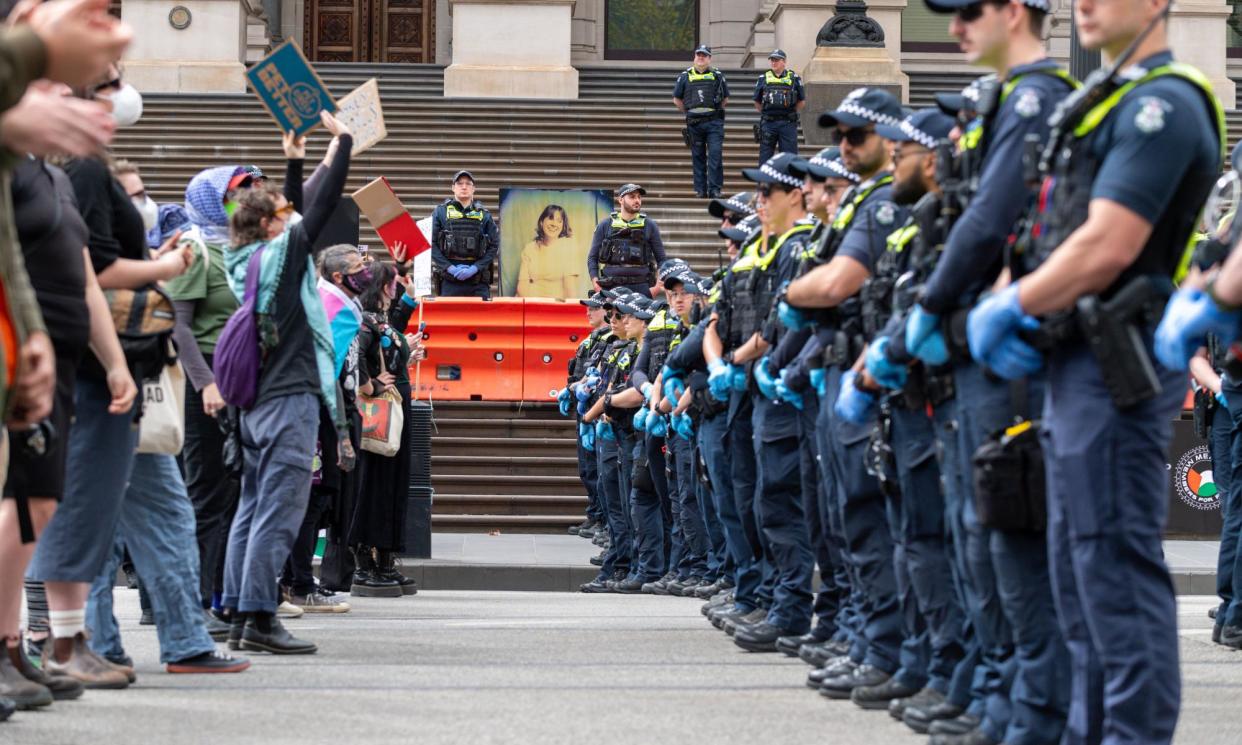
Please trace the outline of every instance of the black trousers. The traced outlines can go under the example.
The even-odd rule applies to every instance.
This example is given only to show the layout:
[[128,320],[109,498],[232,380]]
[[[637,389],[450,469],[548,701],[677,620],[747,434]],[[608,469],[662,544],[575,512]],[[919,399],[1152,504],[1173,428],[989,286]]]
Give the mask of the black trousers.
[[[187,490],[195,511],[197,540],[200,564],[200,594],[204,607],[210,606],[214,589],[223,587],[223,567],[228,536],[240,494],[240,483],[226,468],[223,461],[224,436],[215,417],[208,416],[203,410],[201,394],[187,384],[185,406],[186,428],[182,459]],[[208,354],[206,363],[211,364],[211,358]]]

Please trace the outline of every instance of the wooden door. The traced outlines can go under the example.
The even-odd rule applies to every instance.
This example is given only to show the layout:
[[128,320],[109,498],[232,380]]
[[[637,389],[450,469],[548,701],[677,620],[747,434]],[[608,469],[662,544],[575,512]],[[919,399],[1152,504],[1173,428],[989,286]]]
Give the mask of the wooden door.
[[434,14],[435,0],[305,0],[304,49],[312,61],[352,62],[387,62],[420,63],[434,61]]

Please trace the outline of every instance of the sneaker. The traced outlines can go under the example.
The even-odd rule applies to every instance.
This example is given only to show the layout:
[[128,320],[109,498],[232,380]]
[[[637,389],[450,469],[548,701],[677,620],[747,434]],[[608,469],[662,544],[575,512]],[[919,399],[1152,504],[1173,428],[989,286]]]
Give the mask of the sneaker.
[[304,609],[285,600],[283,600],[278,607],[276,614],[277,618],[288,619],[300,618],[304,613]]
[[332,599],[315,592],[312,592],[305,596],[292,595],[292,602],[303,609],[304,613],[333,613],[337,614],[350,612],[351,608],[349,603]]
[[214,650],[179,661],[167,663],[166,671],[171,674],[239,673],[249,668],[251,663],[247,658],[235,658]]

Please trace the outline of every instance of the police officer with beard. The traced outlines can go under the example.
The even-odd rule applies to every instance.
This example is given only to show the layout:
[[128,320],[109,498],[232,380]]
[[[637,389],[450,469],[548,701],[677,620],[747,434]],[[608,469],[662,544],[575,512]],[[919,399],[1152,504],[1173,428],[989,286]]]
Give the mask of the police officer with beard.
[[[1225,129],[1223,112],[1206,77],[1198,69],[1174,61],[1168,43],[1167,0],[1117,0],[1075,4],[1076,31],[1085,49],[1100,49],[1118,64],[1090,81],[1087,94],[1069,100],[1053,119],[1054,128],[1042,161],[1043,187],[1028,245],[1022,245],[1016,281],[982,301],[969,315],[967,329],[971,353],[1000,376],[1017,379],[1046,369],[1049,393],[1043,414],[1044,456],[1048,463],[1048,550],[1056,590],[1057,614],[1070,649],[1073,695],[1066,738],[1074,741],[1170,743],[1180,709],[1177,606],[1160,544],[1168,505],[1166,459],[1172,425],[1186,390],[1185,372],[1152,364],[1153,317],[1160,314],[1170,280],[1178,279],[1189,259],[1189,238],[1205,199],[1220,172]],[[1057,340],[1043,357],[1022,336],[1036,326]],[[1184,309],[1175,303],[1166,312],[1175,317]],[[1058,314],[1074,321],[1058,325]]]
[[645,189],[636,184],[628,183],[618,188],[616,193],[619,207],[596,226],[587,260],[587,271],[596,290],[607,290],[623,288],[650,298],[658,293],[656,270],[667,259],[657,223],[641,211]]
[[456,173],[452,182],[453,196],[437,206],[432,216],[432,259],[435,273],[439,283],[438,294],[448,297],[479,297],[490,300],[490,284],[492,280],[492,265],[496,258],[499,246],[498,230],[488,211],[474,197],[476,184],[470,171],[461,170]]

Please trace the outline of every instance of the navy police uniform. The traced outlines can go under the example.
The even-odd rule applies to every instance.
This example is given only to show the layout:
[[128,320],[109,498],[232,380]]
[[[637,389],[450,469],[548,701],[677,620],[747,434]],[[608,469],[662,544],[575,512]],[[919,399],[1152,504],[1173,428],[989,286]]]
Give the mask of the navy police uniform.
[[692,160],[695,193],[701,197],[719,197],[723,188],[723,168],[722,153],[724,134],[725,100],[730,96],[727,81],[722,71],[712,67],[700,72],[691,66],[679,75],[674,86],[673,97],[683,101]]
[[[752,99],[761,106],[759,132],[759,164],[765,163],[775,152],[798,154],[798,104],[805,101],[805,90],[800,76],[787,68],[784,73],[778,76],[770,69],[756,81]],[[785,58],[782,50],[775,50],[769,58]]]
[[[492,266],[496,259],[499,247],[498,230],[489,212],[477,200],[465,206],[450,197],[436,207],[432,216],[432,261],[439,284],[438,294],[448,297],[475,297],[490,298],[490,284],[492,280]],[[457,279],[449,273],[455,267],[472,267],[475,271],[467,279]]]
[[[615,211],[598,224],[592,238],[587,260],[589,277],[604,290],[622,288],[650,297],[652,287],[656,281],[656,268],[666,260],[665,252],[658,225],[643,212],[628,220],[622,217],[619,211]],[[641,187],[627,184],[620,191],[633,187],[641,191]]]

